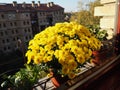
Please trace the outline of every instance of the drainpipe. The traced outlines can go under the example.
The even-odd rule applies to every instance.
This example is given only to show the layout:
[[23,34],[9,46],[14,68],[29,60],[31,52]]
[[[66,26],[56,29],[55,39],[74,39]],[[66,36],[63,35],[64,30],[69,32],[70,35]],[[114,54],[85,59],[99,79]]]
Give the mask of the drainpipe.
[[115,32],[114,34],[117,35],[115,34],[120,33],[120,29],[119,31],[120,27],[120,19],[119,21],[120,17],[120,0],[116,0],[116,7],[115,20],[114,26]]
[[115,37],[115,49],[114,49],[116,54],[119,55],[120,53],[120,0],[116,0],[116,8],[115,21],[115,25],[114,29],[115,29],[114,33]]

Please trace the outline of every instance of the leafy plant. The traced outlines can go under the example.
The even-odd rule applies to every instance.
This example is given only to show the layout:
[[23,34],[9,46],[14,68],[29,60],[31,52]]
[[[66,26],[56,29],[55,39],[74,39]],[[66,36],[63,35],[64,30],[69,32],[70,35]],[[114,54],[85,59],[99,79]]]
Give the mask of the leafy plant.
[[102,29],[98,26],[100,25],[92,25],[88,26],[88,27],[90,31],[95,37],[101,41],[106,40],[107,40],[107,36],[108,36],[107,30],[100,30]]
[[38,82],[37,81],[41,78],[45,77],[47,74],[45,71],[46,66],[45,68],[41,65],[36,65],[28,64],[30,65],[26,64],[25,63],[25,68],[22,68],[17,72],[13,75],[9,75],[8,77],[8,75],[4,75],[3,77],[5,81],[1,84],[1,87],[8,87],[6,88],[11,87],[14,89],[12,90],[31,90],[34,84]]

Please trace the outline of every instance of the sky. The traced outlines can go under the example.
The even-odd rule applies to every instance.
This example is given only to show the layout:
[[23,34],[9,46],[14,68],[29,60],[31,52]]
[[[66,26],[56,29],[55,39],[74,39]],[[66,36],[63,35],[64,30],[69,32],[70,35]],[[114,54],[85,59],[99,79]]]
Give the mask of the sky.
[[1,0],[0,1],[0,3],[12,3],[13,1],[17,1],[17,3],[24,3],[22,2],[31,3],[33,1],[35,1],[36,4],[38,1],[42,2],[40,3],[54,2],[54,4],[57,4],[63,7],[64,9],[65,7],[65,12],[74,12],[78,11],[78,2],[81,1],[85,4],[86,4],[91,1],[91,2],[96,0]]

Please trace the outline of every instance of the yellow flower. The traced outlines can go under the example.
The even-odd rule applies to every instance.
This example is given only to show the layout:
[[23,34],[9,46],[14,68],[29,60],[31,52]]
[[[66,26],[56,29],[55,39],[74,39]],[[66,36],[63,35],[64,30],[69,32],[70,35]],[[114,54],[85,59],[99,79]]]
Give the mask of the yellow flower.
[[90,50],[88,48],[84,46],[83,49],[84,52],[88,52]]
[[51,48],[51,44],[50,46],[49,44],[45,46],[45,50],[49,50],[47,51],[51,50],[52,46]]
[[78,62],[78,63],[83,64],[85,62],[85,58],[84,55],[80,54],[76,56],[78,57],[76,58]]
[[59,48],[63,48],[62,47],[64,44],[64,38],[60,36],[58,36],[57,39],[57,46],[58,44]]
[[[80,67],[78,66],[87,62],[92,58],[92,51],[95,50],[99,50],[101,46],[101,42],[93,36],[87,28],[75,22],[65,22],[63,23],[57,23],[53,26],[47,27],[46,29],[39,33],[35,35],[33,39],[29,41],[28,51],[26,52],[26,56],[28,59],[27,64],[30,64],[32,61],[35,65],[36,64],[46,63],[44,64],[49,66],[47,67],[52,67],[58,71],[61,71],[61,74],[64,75],[68,75],[70,79],[71,78],[74,78],[76,75],[76,70]],[[58,66],[55,66],[56,65]]]
[[74,72],[70,72],[69,74],[68,72],[68,77],[71,79],[75,78],[76,74]]
[[58,61],[61,65],[65,65],[66,63],[65,62],[65,58],[59,58]]
[[41,60],[40,56],[35,56],[34,61],[35,64],[39,64],[41,61]]
[[68,66],[70,69],[75,70],[77,67],[77,63],[73,58],[72,60],[68,59]]
[[29,50],[28,50],[26,54],[26,55],[28,58],[27,64],[28,64],[32,61],[30,60],[34,60],[34,58],[36,54],[36,53]]
[[66,65],[65,64],[62,68],[62,73],[66,75],[67,74],[71,71],[70,70],[68,66]]
[[86,40],[84,39],[82,39],[81,42],[82,46],[88,46],[88,44]]

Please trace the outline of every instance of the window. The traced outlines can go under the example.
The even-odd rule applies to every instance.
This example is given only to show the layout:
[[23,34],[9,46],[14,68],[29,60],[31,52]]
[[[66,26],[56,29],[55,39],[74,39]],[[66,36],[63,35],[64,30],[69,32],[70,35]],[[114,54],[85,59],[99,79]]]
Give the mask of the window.
[[3,43],[5,43],[5,40],[2,40]]
[[26,17],[28,17],[28,14],[26,14]]
[[30,28],[28,28],[28,32],[30,32]]
[[19,37],[17,37],[17,40],[19,40]]
[[16,17],[15,14],[8,14],[8,19],[14,19]]
[[44,15],[45,15],[44,11],[43,14]]
[[5,31],[5,34],[8,35],[8,33],[9,32]]
[[2,13],[1,17],[4,19],[4,15]]
[[8,49],[10,49],[10,46],[8,46]]
[[29,37],[30,40],[32,38],[30,34]]
[[23,12],[21,15],[22,18],[26,18],[26,16]]
[[24,29],[25,32],[28,32],[26,31],[28,30]]
[[3,36],[3,32],[0,32],[1,36]]
[[14,22],[14,25],[17,26],[17,24],[18,23]]
[[23,25],[26,25],[26,22],[24,20]]
[[11,21],[10,25],[13,26],[13,23]]
[[26,37],[25,37],[27,41],[28,39],[27,35]]
[[8,48],[4,47],[4,51],[8,50],[6,49]]
[[14,36],[13,41],[15,41],[15,37]]
[[12,30],[12,34],[14,34],[14,30]]
[[9,39],[6,39],[7,42],[9,42]]
[[16,30],[15,30],[17,34],[18,32],[17,28]]
[[0,23],[0,27],[1,29],[1,25]]
[[42,15],[40,11],[39,15],[40,13],[40,17]]
[[29,21],[27,21],[28,26],[29,25]]
[[6,25],[7,24],[3,23],[3,27],[6,27]]

